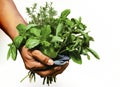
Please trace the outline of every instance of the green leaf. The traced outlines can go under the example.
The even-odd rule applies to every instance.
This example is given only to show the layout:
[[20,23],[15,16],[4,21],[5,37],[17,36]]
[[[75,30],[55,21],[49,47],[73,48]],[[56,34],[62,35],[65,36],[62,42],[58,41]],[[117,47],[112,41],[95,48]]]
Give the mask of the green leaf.
[[23,35],[26,31],[26,25],[22,24],[18,24],[16,27],[19,32],[19,35]]
[[60,37],[56,36],[52,36],[52,38],[51,42],[63,42],[63,39]]
[[43,47],[40,49],[42,52],[43,53],[49,57],[52,58],[56,58],[58,54],[55,50],[54,47],[50,46],[51,47]]
[[16,47],[19,48],[23,40],[23,36],[19,36],[15,37],[14,41],[13,41]]
[[12,44],[11,54],[12,52],[12,58],[15,62],[17,55],[17,49],[14,44],[13,46]]
[[28,30],[32,28],[38,26],[35,24],[28,24],[26,28],[26,30]]
[[56,29],[56,36],[60,35],[62,31],[63,27],[63,24],[61,23],[59,23]]
[[51,30],[50,25],[49,25],[45,26],[45,27],[41,29],[41,37],[42,35],[41,39],[44,40],[48,38],[51,32]]
[[38,37],[40,37],[40,31],[41,33],[40,29],[34,28],[34,27],[30,29],[30,33]]
[[8,44],[9,48],[7,55],[7,60],[10,58],[11,54],[11,44]]
[[97,52],[90,48],[87,48],[89,52],[93,54],[95,57],[95,58],[100,59],[99,54],[98,56]]
[[17,54],[17,50],[16,46],[12,43],[13,44],[9,44],[10,47],[8,52],[7,59],[11,56],[14,61],[16,60]]
[[61,16],[59,17],[63,18],[66,18],[70,13],[70,9],[65,9],[65,10],[61,12]]
[[78,64],[82,64],[82,59],[80,55],[77,51],[75,51],[69,54],[71,59],[76,63]]
[[13,44],[8,44],[9,47],[10,45],[9,51],[8,49],[7,59],[9,59],[10,55],[15,62],[17,55],[17,50],[16,46],[12,43]]
[[31,49],[37,46],[37,44],[38,46],[40,42],[41,41],[35,38],[29,38],[26,43],[25,46],[30,49]]

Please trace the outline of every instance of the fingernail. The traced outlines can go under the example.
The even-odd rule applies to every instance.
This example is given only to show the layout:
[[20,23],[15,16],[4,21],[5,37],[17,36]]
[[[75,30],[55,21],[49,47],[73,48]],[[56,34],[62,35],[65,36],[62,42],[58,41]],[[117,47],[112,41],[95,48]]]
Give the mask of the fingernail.
[[68,62],[70,61],[66,61],[66,64],[70,63]]
[[47,63],[47,65],[53,65],[54,64],[53,60],[49,59]]
[[58,70],[62,69],[60,68],[62,67],[56,67],[53,69]]

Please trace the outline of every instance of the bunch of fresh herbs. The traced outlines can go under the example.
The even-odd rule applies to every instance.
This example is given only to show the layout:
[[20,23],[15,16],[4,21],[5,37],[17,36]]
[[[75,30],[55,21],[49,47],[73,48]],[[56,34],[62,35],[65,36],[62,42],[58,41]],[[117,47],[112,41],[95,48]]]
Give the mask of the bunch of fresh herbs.
[[[27,26],[23,24],[20,24],[16,27],[19,33],[19,37],[18,35],[14,40],[13,43],[9,44],[10,47],[8,51],[8,57],[9,59],[10,55],[13,60],[16,60],[17,54],[17,49],[21,48],[19,47],[23,45],[24,45],[29,49],[36,49],[41,51],[41,52],[49,57],[57,60],[59,54],[60,55],[65,55],[67,56],[75,62],[75,63],[82,64],[82,60],[81,55],[83,55],[87,56],[88,60],[90,60],[90,56],[89,53],[92,53],[95,57],[95,58],[99,59],[99,57],[97,53],[92,49],[90,47],[90,41],[94,41],[93,39],[86,30],[86,25],[83,24],[81,20],[81,17],[77,19],[75,18],[69,18],[68,16],[70,13],[70,9],[65,9],[65,10],[61,12],[60,16],[57,17],[57,11],[52,7],[52,3],[46,3],[45,6],[40,6],[39,11],[37,8],[37,4],[34,4],[33,7],[27,8],[27,12],[31,20],[29,22]],[[45,79],[48,86],[52,81],[56,81],[56,77],[44,77],[43,85],[45,83]],[[35,78],[35,73],[31,71],[28,74],[28,75],[30,79]]]

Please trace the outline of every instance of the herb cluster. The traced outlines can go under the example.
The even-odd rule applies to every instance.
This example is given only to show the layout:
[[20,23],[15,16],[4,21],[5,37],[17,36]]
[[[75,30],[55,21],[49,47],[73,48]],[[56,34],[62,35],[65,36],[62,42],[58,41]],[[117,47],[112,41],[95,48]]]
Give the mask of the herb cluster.
[[[92,49],[90,47],[90,41],[94,41],[93,39],[86,30],[86,25],[83,24],[81,20],[81,17],[77,19],[75,18],[69,18],[68,16],[70,13],[70,9],[66,9],[63,11],[61,13],[59,17],[56,17],[57,13],[57,11],[52,7],[52,3],[48,4],[47,2],[46,5],[42,7],[41,5],[38,12],[37,8],[37,4],[34,4],[33,7],[29,8],[27,8],[27,12],[31,20],[27,26],[23,24],[20,24],[16,27],[19,33],[19,37],[18,35],[14,40],[13,43],[9,44],[10,47],[8,53],[8,58],[11,56],[13,60],[16,60],[17,54],[17,49],[19,49],[21,45],[25,45],[27,48],[31,49],[35,49],[39,50],[46,55],[53,59],[57,60],[58,55],[65,55],[67,56],[75,62],[75,63],[82,64],[82,60],[81,55],[85,55],[90,61],[90,57],[89,53],[93,54],[95,57],[95,58],[99,59],[99,57],[97,53]],[[45,77],[43,83],[45,83],[45,79],[47,78],[46,82],[48,84],[52,83],[53,79],[55,79],[55,77]],[[32,77],[36,76],[35,75],[32,71],[28,76],[33,75]]]

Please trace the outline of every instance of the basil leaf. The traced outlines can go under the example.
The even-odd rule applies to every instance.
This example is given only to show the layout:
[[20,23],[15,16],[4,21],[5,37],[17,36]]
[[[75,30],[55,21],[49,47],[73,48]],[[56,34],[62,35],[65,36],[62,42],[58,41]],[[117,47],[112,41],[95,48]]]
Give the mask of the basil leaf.
[[82,59],[80,55],[80,53],[79,55],[77,51],[73,51],[75,52],[72,52],[69,54],[71,59],[76,63],[78,64],[82,64]]
[[52,36],[52,38],[51,42],[63,42],[63,39],[60,37],[56,36]]
[[35,36],[40,37],[40,31],[41,33],[40,29],[35,28],[31,28],[30,31],[30,33],[34,35]]
[[56,29],[56,36],[60,35],[62,31],[63,27],[63,24],[61,23],[59,23]]
[[30,49],[31,49],[37,46],[37,44],[38,46],[40,42],[41,41],[35,38],[29,38],[26,43],[25,46]]
[[26,30],[28,30],[32,28],[38,26],[35,24],[28,24],[26,28]]
[[24,24],[20,24],[16,26],[17,30],[19,31],[19,35],[23,35],[26,31],[26,26]]
[[65,10],[61,12],[61,16],[59,17],[63,18],[66,18],[70,13],[70,9],[65,9]]
[[45,27],[41,29],[41,37],[42,35],[41,39],[43,40],[46,40],[49,36],[51,32],[51,30],[50,25],[49,25],[45,26]]
[[95,57],[95,58],[100,59],[99,55],[96,53],[98,52],[96,52],[92,49],[91,48],[87,48],[89,52],[93,54]]
[[11,52],[10,50],[12,58],[15,62],[17,55],[17,49],[15,45],[13,43],[11,46]]
[[14,41],[13,41],[16,47],[19,48],[23,40],[23,37],[22,36],[18,36],[16,37],[15,37]]

